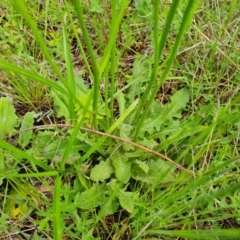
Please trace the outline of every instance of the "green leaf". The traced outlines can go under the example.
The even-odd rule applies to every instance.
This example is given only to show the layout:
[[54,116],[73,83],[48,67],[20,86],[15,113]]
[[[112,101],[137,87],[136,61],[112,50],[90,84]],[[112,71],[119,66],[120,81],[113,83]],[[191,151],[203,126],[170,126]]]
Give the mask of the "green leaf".
[[[60,91],[54,88],[54,89],[51,90],[50,95],[53,99],[54,104],[54,108],[55,108],[57,113],[57,117],[64,117],[66,121],[66,123],[70,123],[70,120],[69,101],[71,101],[71,96],[64,94]],[[71,85],[73,85],[73,80],[75,84],[74,88],[75,87],[76,96],[80,96],[84,94],[87,94],[89,91],[88,87],[85,85],[83,79],[79,76],[77,76],[72,79]],[[66,87],[64,86],[62,82],[56,82],[56,85],[62,88],[67,91]]]
[[34,117],[35,113],[33,112],[27,112],[24,117],[22,121],[20,131],[23,131],[19,135],[18,143],[24,148],[26,146],[27,146],[32,138],[33,130],[28,130],[24,131],[25,129],[30,128],[34,127],[33,126],[34,121]]
[[144,182],[148,184],[167,184],[173,182],[176,178],[171,169],[172,168],[173,168],[172,164],[169,163],[160,159],[156,160],[150,160],[148,167],[149,168],[147,172],[146,173],[146,169],[141,168],[144,166],[140,165],[136,165],[134,164],[132,168],[132,177],[137,180],[140,181]]
[[119,205],[118,201],[116,197],[114,198],[112,198],[110,197],[101,208],[101,212],[104,216],[114,214],[117,210],[119,206]]
[[151,149],[153,149],[157,146],[159,145],[155,140],[151,138],[149,139],[148,139],[145,137],[142,138],[144,139],[138,139],[137,142],[138,144],[142,145]]
[[98,0],[90,0],[91,6],[89,10],[91,12],[103,13],[103,10],[101,6],[100,5],[100,1]]
[[151,1],[147,0],[143,1],[145,0],[135,0],[135,4],[136,12],[137,12],[139,17],[143,17],[147,19],[149,19],[145,17],[149,15],[150,15],[152,11],[151,5]]
[[[52,89],[50,93],[50,95],[53,99],[54,103],[55,110],[56,108],[57,116],[58,118],[63,117],[65,118],[66,122],[66,123],[70,123],[69,116],[70,116],[69,111],[65,103],[69,102],[68,101],[67,96],[57,91]],[[59,83],[58,85],[62,86],[63,85]]]
[[[60,134],[62,133],[56,134],[58,132],[48,131],[39,131],[38,134],[33,136],[33,144],[32,142],[33,147],[26,151],[30,154],[38,158],[43,158],[50,159],[54,161],[59,163],[61,161],[65,151],[67,145],[70,140],[70,137],[65,135],[63,136]],[[74,162],[80,157],[79,151],[86,151],[89,147],[86,143],[76,139],[67,160],[67,163],[71,165]]]
[[[87,94],[83,93],[78,97],[78,101],[79,101],[76,105],[76,110],[78,115],[81,116],[84,114],[82,113],[86,110],[81,106],[85,106],[85,107],[88,111],[85,116],[85,118],[90,119],[90,120],[93,119],[93,115],[92,100],[92,93],[89,91]],[[106,112],[105,111],[103,108],[103,105],[101,106],[99,101],[98,106],[98,110],[97,119],[102,119]]]
[[112,158],[113,164],[114,165],[116,178],[123,183],[127,183],[129,180],[131,176],[131,163],[129,162],[127,162],[127,158],[126,157],[118,153],[117,156],[115,154]]
[[105,202],[101,208],[101,216],[104,216],[112,214],[116,211],[119,205],[119,201],[118,201],[117,197],[119,193],[122,189],[123,188],[123,184],[114,178],[112,178],[108,184],[109,187],[110,185],[110,189],[109,189],[107,201]]
[[16,131],[15,128],[17,125],[17,120],[18,118],[16,114],[15,115],[15,110],[12,103],[11,103],[9,99],[5,98],[1,97],[3,98],[0,98],[0,137],[8,134],[11,134]]
[[123,188],[124,184],[117,180],[118,179],[112,178],[109,184],[108,184],[113,191],[113,192],[117,193]]
[[[42,152],[42,156],[43,154],[47,159],[51,159],[56,162],[60,162],[61,161],[63,156],[66,149],[66,147],[70,139],[70,137],[66,137],[62,138],[63,137],[58,137],[57,139],[45,146]],[[79,150],[85,150],[85,144],[82,144],[78,141],[76,141],[73,146],[71,152],[68,157],[67,162],[68,164],[72,164],[74,162],[80,157],[79,152]]]
[[[130,136],[132,129],[133,131],[133,126],[130,126],[132,125],[121,123],[118,127],[120,131],[119,133],[121,138],[126,139],[131,141],[132,139],[128,136]],[[123,143],[123,148],[125,152],[127,152],[131,150],[134,150],[134,147],[128,143],[124,142]]]
[[75,196],[74,203],[77,204],[78,207],[82,209],[92,209],[99,206],[104,204],[106,201],[105,193],[107,190],[106,185],[104,184],[97,184],[95,185],[89,189]]
[[131,192],[120,191],[118,195],[119,200],[121,207],[127,211],[127,212],[132,213],[134,210],[134,194],[135,193]]
[[114,171],[113,167],[110,163],[109,161],[102,161],[92,169],[90,176],[91,180],[96,181],[102,181],[106,179],[110,178],[111,175]]
[[167,108],[166,108],[164,113],[166,113],[165,118],[165,119],[169,119],[173,117],[181,118],[181,113],[184,108],[185,108],[187,103],[188,103],[189,99],[189,93],[187,89],[182,89],[178,91],[171,97],[171,103],[167,105]]
[[140,168],[146,173],[148,173],[149,169],[149,166],[144,162],[138,160],[134,160],[136,161],[133,161],[133,163],[137,164],[139,168]]
[[[4,153],[2,148],[0,148],[0,174],[3,175],[1,174],[5,172],[5,162]],[[3,183],[3,179],[6,178],[1,176],[0,179],[0,187]]]
[[171,97],[171,102],[167,104],[161,108],[161,106],[159,102],[154,102],[152,106],[152,110],[151,114],[148,114],[152,117],[147,118],[144,122],[144,127],[141,128],[141,133],[143,137],[146,131],[147,132],[152,135],[155,131],[159,132],[161,128],[163,123],[166,124],[174,117],[176,118],[180,118],[181,117],[181,113],[184,109],[189,100],[189,93],[187,89],[182,89],[178,91]]
[[118,102],[119,108],[119,109],[120,116],[124,113],[126,108],[125,105],[126,101],[125,99],[125,95],[121,92],[120,91],[116,97]]

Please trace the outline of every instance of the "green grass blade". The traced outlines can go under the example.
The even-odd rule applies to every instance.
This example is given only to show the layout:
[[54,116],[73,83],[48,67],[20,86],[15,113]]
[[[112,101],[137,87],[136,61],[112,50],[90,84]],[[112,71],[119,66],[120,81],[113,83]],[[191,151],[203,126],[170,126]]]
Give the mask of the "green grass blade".
[[61,211],[61,203],[60,205],[61,197],[61,183],[62,179],[61,176],[57,176],[55,180],[54,188],[53,201],[53,229],[54,239],[57,240],[62,240],[62,230],[63,222]]
[[47,60],[58,77],[60,78],[63,82],[64,78],[60,72],[60,71],[59,67],[55,64],[55,62],[53,58],[49,52],[48,48],[46,45],[45,40],[41,35],[36,24],[31,17],[27,11],[27,9],[24,3],[24,1],[18,0],[14,0],[13,3],[14,8],[22,15],[28,24],[31,28],[35,37],[35,40],[38,42],[41,49],[44,55]]
[[[68,37],[66,23],[66,16],[67,18],[66,14],[63,18],[63,36],[64,52],[66,67],[66,84],[68,87],[69,91],[68,96],[71,96],[72,94],[76,95],[75,87],[75,83],[73,71],[73,66],[71,57],[71,53],[68,42]],[[75,118],[76,120],[76,115],[74,110],[75,108],[75,102],[76,104],[75,98],[69,97],[69,108],[70,118],[72,122]]]
[[3,174],[3,177],[8,178],[6,179],[11,178],[31,178],[48,177],[56,177],[58,175],[58,171],[46,171],[48,172],[36,173],[29,173],[23,174],[25,173],[17,174],[19,173],[15,174],[11,174],[7,173],[8,174]]
[[93,80],[94,77],[90,66],[86,55],[82,44],[80,40],[79,35],[77,31],[74,23],[73,22],[72,15],[70,11],[68,2],[65,0],[64,1],[67,13],[69,18],[70,24],[71,26],[77,41],[78,46],[80,49],[81,54],[88,71],[88,72]]
[[26,152],[22,151],[19,149],[0,139],[0,144],[1,148],[3,148],[8,149],[8,150],[13,152],[16,156],[20,157],[25,158],[30,161],[29,162],[34,164],[35,165],[40,167],[46,171],[53,171],[53,169],[47,165],[46,165],[40,161],[27,154]]
[[[36,40],[38,43],[45,57],[54,71],[55,73],[62,82],[67,89],[69,94],[65,94],[68,96],[69,103],[68,101],[68,107],[70,114],[71,118],[75,118],[74,108],[75,106],[76,98],[74,88],[72,83],[73,81],[73,77],[70,72],[71,70],[70,71],[71,66],[69,66],[70,62],[66,55],[71,53],[70,52],[67,40],[66,32],[63,30],[65,57],[66,62],[67,66],[67,73],[69,78],[68,81],[71,81],[71,84],[67,84],[67,82],[60,72],[60,68],[55,63],[54,59],[49,52],[48,47],[47,47],[44,39],[41,35],[36,24],[28,13],[25,5],[24,2],[20,1],[21,0],[17,0],[13,2],[14,6],[24,18],[32,30]],[[55,89],[57,89],[56,87],[55,85]]]
[[[114,42],[111,53],[111,63],[107,65],[106,66],[104,73],[105,73],[104,90],[105,106],[106,116],[107,128],[109,128],[109,124],[112,124],[113,122],[113,112],[114,114],[113,107],[113,98],[115,87],[115,77],[116,63],[116,59],[115,52],[116,46],[115,42]],[[117,21],[115,20],[117,12],[116,6],[117,8],[117,1],[112,1],[111,16],[112,22]],[[109,118],[108,103],[107,99],[109,98],[109,89],[108,91],[109,85],[109,70],[110,72],[111,79],[110,96],[110,120]]]
[[[114,45],[112,49],[111,58],[112,63],[111,66],[111,80],[110,97],[110,112],[111,116],[110,123],[113,124],[114,120],[114,101],[115,85],[115,72],[117,68],[117,58],[115,54],[115,50],[116,46]],[[105,101],[107,102],[106,99]]]
[[[154,66],[152,71],[151,78],[149,82],[146,90],[139,105],[138,110],[136,114],[136,119],[138,119],[141,111],[146,102],[149,97],[150,92],[153,88],[153,86],[156,81],[159,63],[160,57],[161,59],[162,52],[166,42],[169,30],[170,30],[173,19],[177,11],[177,8],[180,1],[178,0],[173,2],[169,11],[165,22],[165,26],[161,36],[160,41],[158,39],[159,32],[158,27],[159,29],[158,23],[159,5],[159,1],[156,0],[154,3],[153,17],[154,21]],[[140,129],[137,128],[136,132],[136,136],[137,136]],[[144,120],[144,116],[141,121],[143,122]]]
[[[75,127],[74,128],[69,141],[63,156],[61,161],[60,168],[60,172],[62,172],[64,170],[65,164],[70,153],[75,140],[80,128],[81,127],[83,123],[84,117],[82,117],[80,121],[77,122]],[[86,115],[86,110],[85,113]]]
[[[136,116],[137,114],[136,119],[139,119],[139,115],[143,108],[149,97],[150,92],[153,88],[154,83],[156,82],[158,69],[159,62],[164,46],[166,42],[168,33],[170,29],[174,16],[176,13],[179,2],[178,0],[173,2],[170,9],[165,23],[165,27],[159,42],[158,38],[158,21],[159,5],[158,1],[155,1],[154,6],[155,6],[153,11],[154,21],[154,47],[155,45],[154,54],[154,66],[152,71],[151,78],[148,84],[146,91],[145,91],[137,111]],[[150,102],[147,106],[136,128],[135,139],[136,140],[137,138],[142,125],[146,117],[148,110],[152,103],[153,99],[154,98],[150,98]]]
[[[120,10],[117,17],[116,17],[112,15],[112,20],[110,30],[109,40],[105,49],[104,50],[104,54],[101,60],[101,62],[99,67],[100,77],[102,73],[103,73],[107,63],[109,62],[111,51],[115,43],[117,34],[118,34],[120,24],[123,17],[125,11],[129,3],[129,0],[123,0],[120,7]],[[112,7],[115,8],[116,8],[116,0],[114,0],[112,4],[113,4]],[[114,12],[116,11],[114,10],[113,10]]]
[[90,57],[93,69],[94,80],[94,84],[93,89],[94,89],[93,98],[93,114],[94,112],[93,119],[93,123],[95,128],[97,129],[97,108],[99,96],[99,92],[100,78],[99,69],[94,52],[90,37],[89,38],[88,30],[87,30],[85,22],[83,18],[83,11],[78,0],[73,0],[73,3],[74,7],[78,20],[80,26],[82,31],[83,37],[85,41]]
[[[159,80],[158,79],[157,85],[154,89],[145,108],[143,113],[137,126],[135,135],[135,139],[137,139],[139,133],[142,126],[143,122],[146,117],[158,91],[163,82],[166,78],[170,70],[176,55],[182,39],[184,35],[185,31],[191,20],[193,16],[195,10],[199,2],[200,1],[193,1],[189,0],[188,5],[182,20],[176,40],[174,45],[168,57],[168,61],[167,61],[165,69],[162,74],[162,75]],[[172,14],[175,12],[171,13]]]
[[162,230],[150,230],[145,232],[144,235],[148,235],[149,234],[158,236],[162,236],[164,239],[164,236],[168,236],[172,239],[175,237],[180,237],[186,239],[198,239],[196,240],[203,239],[211,239],[215,240],[220,239],[225,240],[231,240],[235,239],[235,240],[239,239],[240,233],[240,228],[235,228],[237,229],[222,229],[202,230],[198,230],[200,229],[192,230],[168,230],[170,231]]
[[67,94],[66,90],[54,82],[50,80],[46,79],[42,77],[36,73],[32,73],[27,70],[24,69],[12,64],[6,62],[2,60],[0,60],[0,67],[2,67],[4,69],[15,72],[15,73],[23,75],[29,78],[44,84],[57,90],[63,93],[63,94]]
[[[77,161],[73,165],[66,169],[63,173],[63,175],[68,174],[66,173],[71,172],[74,167],[80,164],[84,161],[93,153],[100,147],[107,138],[107,136],[102,136],[85,154]],[[133,102],[128,109],[124,112],[120,118],[116,120],[112,126],[106,131],[107,134],[111,134],[124,120],[128,115],[132,113],[132,112],[136,107],[138,103],[138,100],[137,100]]]

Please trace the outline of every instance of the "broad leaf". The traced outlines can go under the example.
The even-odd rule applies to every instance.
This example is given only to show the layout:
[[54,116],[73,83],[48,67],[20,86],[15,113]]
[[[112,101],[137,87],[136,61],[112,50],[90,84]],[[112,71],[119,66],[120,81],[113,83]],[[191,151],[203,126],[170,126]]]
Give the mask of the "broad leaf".
[[91,171],[90,178],[94,181],[102,181],[106,179],[110,178],[111,175],[114,171],[113,167],[110,163],[109,161],[101,161],[99,164],[94,167]]
[[184,109],[189,100],[189,93],[187,89],[182,89],[178,91],[171,97],[171,102],[161,107],[161,104],[158,102],[154,102],[152,106],[152,111],[151,109],[150,117],[145,120],[144,123],[144,127],[142,127],[141,132],[142,136],[144,136],[144,133],[147,132],[152,135],[155,131],[159,132],[163,124],[168,124],[168,123],[173,117],[177,118],[181,118],[181,113]]
[[[29,154],[39,158],[39,157],[43,157],[47,159],[50,159],[56,162],[60,162],[61,161],[67,145],[69,141],[70,137],[68,136],[63,136],[52,131],[40,131],[42,132],[38,132],[37,136],[34,136],[33,147],[28,150]],[[68,157],[67,162],[69,164],[71,164],[77,160],[80,156],[79,151],[85,151],[90,147],[84,142],[80,141],[76,139],[74,144]]]
[[101,206],[101,212],[104,216],[112,214],[114,214],[117,210],[119,206],[119,203],[117,198],[115,197],[116,198],[109,197],[107,201],[105,202],[103,206]]
[[131,192],[120,191],[118,195],[119,200],[121,207],[127,211],[127,212],[132,213],[134,209],[134,194],[135,193]]
[[107,189],[105,185],[105,184],[97,184],[95,185],[89,189],[75,196],[74,202],[79,208],[84,209],[92,209],[99,206],[103,205],[106,201],[105,192],[106,194]]
[[146,169],[143,169],[142,166],[136,165],[134,164],[132,168],[132,177],[137,180],[150,184],[167,184],[173,182],[176,178],[173,172],[172,171],[173,165],[167,162],[160,159],[156,160],[150,160],[148,167],[149,168],[147,172],[146,173]]
[[[57,113],[57,117],[64,117],[66,121],[66,123],[70,123],[69,115],[70,117],[70,115],[68,107],[69,101],[72,96],[69,95],[69,96],[62,94],[63,93],[55,89],[52,89],[50,93],[50,95],[53,99],[54,104],[54,108],[55,108]],[[89,91],[85,84],[84,83],[82,78],[80,77],[76,77],[75,80],[76,93],[78,97],[84,93],[86,93]],[[67,90],[64,85],[60,82],[57,82],[58,85],[67,91]]]
[[167,104],[167,109],[166,107],[164,113],[164,117],[165,119],[169,119],[173,117],[179,118],[181,117],[181,113],[184,108],[185,108],[187,103],[188,103],[189,99],[189,93],[187,89],[182,89],[178,91],[171,97],[171,103],[169,104]]
[[133,163],[137,164],[139,168],[140,168],[146,173],[148,173],[149,169],[149,166],[144,162],[138,160],[134,160]]
[[[57,113],[57,117],[60,118],[60,117],[64,117],[66,121],[66,123],[70,123],[69,116],[69,111],[67,106],[66,103],[68,103],[68,100],[66,96],[59,92],[55,90],[51,90],[50,94],[53,99],[54,103],[54,107],[55,107]],[[62,84],[58,84],[61,86],[62,86]]]
[[[49,144],[43,149],[42,153],[47,159],[51,159],[57,162],[60,162],[66,149],[66,147],[68,143],[70,138],[68,137],[63,138],[61,137],[57,137],[59,138]],[[70,154],[69,155],[67,161],[68,164],[71,164],[77,160],[80,156],[78,152],[83,149],[84,149],[84,146],[80,143],[76,142],[73,147]]]
[[131,176],[131,163],[129,162],[127,162],[127,158],[123,155],[119,154],[119,151],[118,154],[114,155],[112,158],[113,166],[114,164],[116,178],[123,183],[127,183],[129,180]]
[[[118,127],[120,130],[120,137],[124,139],[131,140],[133,140],[129,137],[133,128],[131,125],[122,123],[122,125],[121,123]],[[131,150],[134,150],[134,147],[128,143],[124,142],[123,143],[123,148],[125,152],[127,152]]]
[[0,137],[1,139],[4,135],[11,134],[16,131],[15,128],[17,125],[17,120],[18,118],[16,114],[15,115],[15,110],[12,103],[11,103],[9,99],[5,98],[1,97],[3,98],[0,98]]
[[21,124],[20,132],[18,142],[21,146],[22,147],[24,147],[28,145],[32,137],[33,131],[32,129],[30,130],[24,130],[30,128],[34,127],[33,126],[34,121],[34,117],[35,113],[33,112],[27,112],[24,117]]

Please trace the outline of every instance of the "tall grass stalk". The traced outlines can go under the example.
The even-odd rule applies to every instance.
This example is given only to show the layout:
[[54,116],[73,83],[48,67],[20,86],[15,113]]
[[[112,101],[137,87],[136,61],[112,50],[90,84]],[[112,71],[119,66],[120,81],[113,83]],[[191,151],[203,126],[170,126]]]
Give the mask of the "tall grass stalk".
[[[151,87],[148,87],[146,92],[143,98],[143,103],[146,101],[150,91],[155,82],[156,86],[149,97],[149,98],[142,115],[141,118],[139,116],[140,112],[143,108],[143,104],[141,105],[137,115],[136,119],[140,119],[139,122],[137,124],[135,136],[135,141],[137,138],[143,123],[146,117],[160,87],[170,71],[172,65],[185,32],[191,21],[195,10],[199,3],[199,1],[194,1],[188,0],[188,4],[181,23],[175,42],[167,59],[166,65],[164,70],[159,80],[156,81],[157,73],[157,66],[161,56],[160,55],[163,49],[164,44],[166,41],[167,34],[170,28],[170,25],[173,19],[173,18],[177,11],[177,6],[180,1],[175,1],[173,2],[166,21],[166,26],[161,37],[160,42],[155,43],[155,60],[152,75],[150,82]],[[154,11],[154,19],[156,22],[156,14]],[[159,38],[155,37],[154,39],[155,41]],[[159,47],[156,47],[157,44],[159,44]],[[155,28],[154,31],[158,31]],[[155,32],[154,36],[157,34]]]
[[77,0],[73,0],[73,3],[74,7],[78,20],[79,24],[81,28],[84,40],[87,47],[88,52],[90,56],[92,66],[93,70],[94,80],[93,78],[94,83],[93,90],[93,114],[94,112],[93,119],[93,124],[96,130],[98,128],[97,123],[97,110],[99,95],[100,76],[99,67],[97,61],[96,56],[94,52],[90,37],[83,17],[83,11],[82,6],[81,6],[79,1]]
[[[72,60],[70,48],[69,47],[67,30],[66,21],[67,15],[66,13],[64,17],[63,15],[62,26],[63,24],[63,36],[64,54],[66,66],[66,84],[71,91],[72,95],[73,93],[75,97],[76,96],[75,83]],[[70,103],[69,105],[70,121],[73,123],[75,120],[76,119],[75,106],[76,103],[75,98],[69,98]]]
[[[68,102],[64,104],[68,107],[73,130],[69,131],[70,137],[60,162],[55,169],[42,161],[31,156],[25,150],[20,150],[0,138],[0,147],[9,151],[16,156],[25,159],[31,164],[32,170],[26,173],[5,173],[1,175],[14,183],[14,179],[54,177],[53,204],[53,235],[56,240],[63,239],[64,214],[62,210],[62,198],[63,179],[67,174],[75,172],[84,189],[91,189],[91,183],[87,182],[85,176],[79,169],[79,165],[88,159],[97,151],[101,153],[102,157],[109,157],[102,146],[108,137],[104,135],[97,140],[70,166],[66,167],[67,161],[80,130],[86,120],[85,116],[90,111],[93,115],[93,125],[96,130],[98,126],[97,114],[99,102],[105,107],[106,117],[105,133],[112,134],[131,115],[136,118],[135,140],[137,140],[145,119],[160,88],[170,71],[185,32],[192,19],[194,12],[200,1],[189,0],[180,25],[177,36],[170,53],[160,66],[159,65],[169,32],[178,11],[180,0],[173,1],[165,22],[165,28],[159,37],[159,0],[153,0],[154,42],[154,64],[151,70],[151,76],[140,103],[138,98],[122,111],[119,118],[114,119],[114,99],[126,89],[130,91],[131,84],[137,83],[137,79],[126,85],[121,89],[116,91],[117,62],[118,58],[116,37],[120,30],[120,24],[130,1],[126,0],[121,1],[113,0],[111,4],[111,17],[110,32],[106,46],[103,46],[103,57],[98,57],[87,29],[82,6],[78,0],[73,0],[73,4],[87,49],[85,52],[73,22],[68,2],[65,1],[67,14],[63,16],[62,24],[63,28],[63,36],[64,58],[66,66],[66,76],[62,75],[59,67],[50,52],[45,42],[46,36],[45,28],[45,40],[41,35],[36,23],[32,19],[22,1],[17,0],[12,3],[31,28],[44,56],[63,86],[55,82],[0,59],[0,66],[7,71],[15,73],[36,81],[67,97]],[[133,211],[129,218],[133,239],[137,239],[152,236],[180,237],[195,239],[204,239],[209,236],[213,238],[238,237],[239,231],[234,229],[228,230],[191,230],[191,227],[197,228],[199,222],[219,220],[222,216],[218,215],[217,211],[223,212],[227,209],[224,204],[220,205],[219,200],[237,192],[240,185],[232,175],[226,175],[233,172],[237,173],[239,158],[235,152],[226,156],[219,156],[220,161],[206,161],[212,146],[215,147],[214,141],[220,141],[228,127],[239,121],[240,113],[230,114],[232,109],[239,104],[240,99],[238,95],[234,100],[218,108],[211,122],[204,125],[197,125],[187,129],[179,127],[179,131],[161,142],[154,150],[161,152],[166,150],[168,146],[173,145],[190,136],[195,136],[191,142],[186,142],[174,162],[183,162],[188,153],[192,152],[191,163],[188,164],[188,169],[192,169],[194,176],[187,175],[185,171],[177,173],[174,180],[163,182],[164,178],[172,171],[172,165],[152,184],[139,184],[141,189],[137,189],[136,197],[141,192],[141,197],[136,199],[137,209]],[[93,77],[94,85],[85,104],[81,103],[76,94],[76,87],[67,25],[68,21],[67,16],[74,31],[90,76]],[[100,101],[101,95],[99,90],[101,79],[105,75],[104,102]],[[82,115],[78,116],[75,110],[76,103],[83,107]],[[233,216],[239,217],[239,213],[229,214],[224,213],[224,217]],[[160,68],[163,73],[158,80],[157,75]],[[229,15],[226,24],[230,22],[233,17]],[[217,133],[218,140],[213,139],[214,133]],[[214,217],[210,217],[209,213],[217,215]],[[90,64],[86,57],[90,55]],[[219,203],[219,207],[211,207]],[[91,103],[93,111],[89,110]],[[228,177],[232,179],[225,183]],[[217,186],[217,192],[212,186]],[[115,198],[116,192],[110,198]],[[181,231],[171,229],[178,229],[182,227]],[[134,187],[129,182],[130,188]],[[126,151],[126,155],[132,153]],[[145,162],[141,162],[145,168]],[[197,164],[198,170],[194,169]],[[38,168],[44,171],[39,172]],[[237,1],[233,1],[235,6]],[[108,90],[109,82],[111,86]]]
[[74,33],[74,35],[76,38],[78,46],[80,49],[81,54],[84,61],[84,63],[87,68],[88,72],[91,77],[92,80],[94,78],[92,70],[89,64],[89,62],[87,58],[86,54],[84,50],[83,45],[79,37],[79,35],[75,26],[73,22],[73,17],[70,11],[69,6],[66,0],[64,0],[64,2],[68,16],[68,18],[70,22],[70,26],[71,26]]
[[[117,18],[116,15],[112,15],[110,31],[109,39],[107,44],[104,50],[104,52],[103,56],[100,61],[100,64],[98,65],[93,49],[89,35],[86,26],[83,16],[82,6],[81,8],[79,1],[75,0],[73,2],[76,13],[78,18],[79,24],[81,27],[83,35],[83,37],[87,46],[88,51],[90,55],[91,61],[93,67],[94,81],[94,85],[93,89],[94,93],[93,102],[93,110],[94,114],[93,119],[94,126],[97,130],[97,109],[98,105],[99,93],[100,78],[102,75],[110,58],[110,56],[111,52],[116,40],[116,38],[122,18],[125,11],[128,5],[129,1],[130,0],[123,0],[121,4],[119,12]],[[116,8],[117,6],[117,1],[115,0],[113,1],[112,2],[112,8]],[[115,13],[115,10],[111,10],[114,11]]]
[[[148,84],[138,108],[138,110],[136,114],[136,118],[139,119],[139,116],[149,97],[150,91],[152,90],[153,86],[156,82],[158,69],[159,65],[159,61],[162,55],[162,52],[166,42],[169,30],[170,30],[173,19],[177,11],[177,6],[178,8],[179,1],[178,0],[173,2],[167,16],[164,29],[163,30],[160,40],[159,39],[159,27],[158,23],[159,13],[159,1],[154,1],[153,17],[154,25],[153,34],[154,32],[154,66],[152,70],[151,78]],[[138,126],[137,126],[135,138],[137,138],[141,125],[144,120],[144,116],[143,115],[143,120],[139,122]],[[147,110],[143,111],[147,114]]]

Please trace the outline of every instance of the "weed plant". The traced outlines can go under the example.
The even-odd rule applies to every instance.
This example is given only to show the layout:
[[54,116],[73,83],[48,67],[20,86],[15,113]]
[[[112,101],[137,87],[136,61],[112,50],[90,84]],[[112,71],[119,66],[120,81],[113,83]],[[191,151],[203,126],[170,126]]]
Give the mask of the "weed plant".
[[239,45],[239,11],[240,5],[238,1],[204,1],[114,0],[110,1],[84,0],[42,1],[2,0],[0,7],[0,82],[2,90],[0,94],[0,182],[1,194],[0,239],[135,239],[239,239],[240,233],[239,186],[239,161],[240,107],[239,82],[240,72],[238,51]]

